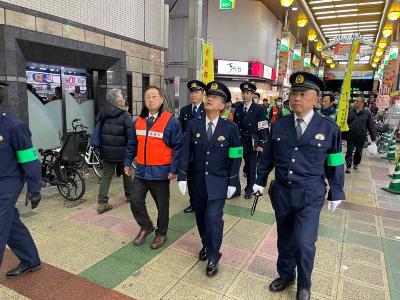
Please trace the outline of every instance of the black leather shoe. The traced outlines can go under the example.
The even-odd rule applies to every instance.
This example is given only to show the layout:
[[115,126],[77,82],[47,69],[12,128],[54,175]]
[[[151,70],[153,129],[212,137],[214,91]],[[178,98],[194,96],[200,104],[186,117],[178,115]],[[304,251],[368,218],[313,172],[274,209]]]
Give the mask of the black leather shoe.
[[251,199],[252,197],[252,193],[245,193],[245,194],[244,198],[247,199]]
[[208,277],[211,277],[217,274],[218,272],[218,262],[210,261],[209,260],[207,267],[206,273]]
[[189,213],[194,212],[194,210],[192,206],[191,205],[189,206],[188,207],[184,209],[184,213]]
[[199,255],[199,260],[202,261],[206,261],[207,259],[207,251],[205,247],[204,247],[200,250]]
[[269,286],[269,290],[272,292],[280,292],[282,291],[289,286],[294,284],[296,282],[292,281],[286,281],[282,279],[280,277],[273,280]]
[[41,269],[41,265],[39,264],[38,266],[32,267],[25,267],[20,264],[19,266],[14,269],[11,270],[6,273],[6,278],[9,279],[16,278],[25,274],[26,273],[37,271]]
[[297,289],[296,300],[310,300],[310,289],[304,288],[299,288]]

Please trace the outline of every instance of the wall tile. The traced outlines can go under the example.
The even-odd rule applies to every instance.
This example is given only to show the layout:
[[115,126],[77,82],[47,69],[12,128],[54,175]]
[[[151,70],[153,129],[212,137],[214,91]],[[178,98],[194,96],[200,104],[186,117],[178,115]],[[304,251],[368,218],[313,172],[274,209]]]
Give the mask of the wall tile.
[[85,41],[84,29],[83,29],[68,25],[63,25],[63,37],[69,38],[75,40],[81,41]]
[[5,12],[3,8],[0,8],[0,24],[5,24]]
[[154,72],[154,62],[152,61],[147,60],[143,60],[143,73],[148,74],[153,74]]
[[140,101],[141,102],[136,102],[136,108],[137,114],[138,116],[141,112],[142,108],[142,102]]
[[135,87],[142,87],[142,73],[140,73],[132,72],[132,86]]
[[154,65],[154,74],[161,75],[165,74],[164,73],[164,65],[163,63],[155,62]]
[[6,9],[5,12],[6,20],[6,24],[12,26],[19,27],[32,30],[36,30],[35,20],[35,16],[29,15]]
[[36,27],[37,31],[38,31],[49,34],[60,36],[62,36],[63,32],[62,31],[62,24],[60,23],[36,17]]
[[105,42],[105,38],[104,35],[97,33],[85,30],[85,40],[87,43],[96,44],[94,45],[104,46]]
[[[142,88],[137,87],[133,87],[132,90],[132,97],[133,101],[140,102],[142,101]],[[140,109],[139,112],[141,109],[140,107]]]
[[150,75],[150,85],[156,86],[160,88],[161,88],[161,77],[157,75]]
[[141,73],[143,72],[143,66],[142,61],[140,58],[132,57],[127,57],[126,61],[127,67],[127,71],[129,71]]
[[135,56],[136,58],[137,54],[138,50],[137,51],[137,46],[136,44],[125,41],[122,41],[122,50],[125,51],[127,56]]
[[105,37],[105,47],[113,48],[114,49],[121,50],[122,46],[121,44],[121,40],[119,39],[114,38],[106,36]]

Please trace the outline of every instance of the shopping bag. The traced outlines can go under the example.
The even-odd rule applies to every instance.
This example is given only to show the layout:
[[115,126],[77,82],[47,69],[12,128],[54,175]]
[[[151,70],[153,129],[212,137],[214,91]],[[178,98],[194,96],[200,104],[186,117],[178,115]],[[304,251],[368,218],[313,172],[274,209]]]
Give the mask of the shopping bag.
[[371,143],[368,147],[367,150],[370,155],[376,155],[378,154],[377,145],[375,143]]

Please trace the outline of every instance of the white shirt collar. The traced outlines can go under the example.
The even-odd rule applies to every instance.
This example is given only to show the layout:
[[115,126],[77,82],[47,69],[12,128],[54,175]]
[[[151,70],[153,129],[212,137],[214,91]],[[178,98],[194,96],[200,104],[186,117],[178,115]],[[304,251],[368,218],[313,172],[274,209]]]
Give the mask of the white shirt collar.
[[[219,117],[215,118],[212,122],[214,127],[216,127],[216,126],[218,122]],[[210,121],[206,115],[206,128],[208,128],[208,125]]]
[[158,113],[157,113],[153,115],[150,113],[149,113],[148,117],[150,120],[150,117],[154,117],[154,119],[157,119],[158,115]]
[[247,111],[253,102],[252,100],[249,104],[246,104],[246,102],[244,102],[244,107],[248,108],[247,109]]
[[[311,111],[308,113],[302,118],[300,119],[303,119],[304,123],[305,123],[307,127],[311,121],[312,118],[314,114],[314,110],[312,108]],[[299,117],[295,114],[295,125],[297,121],[297,119],[301,118]]]
[[198,110],[199,108],[199,107],[201,104],[201,102],[197,104],[197,105],[193,103],[192,104],[192,110],[193,108],[194,107],[196,106]]

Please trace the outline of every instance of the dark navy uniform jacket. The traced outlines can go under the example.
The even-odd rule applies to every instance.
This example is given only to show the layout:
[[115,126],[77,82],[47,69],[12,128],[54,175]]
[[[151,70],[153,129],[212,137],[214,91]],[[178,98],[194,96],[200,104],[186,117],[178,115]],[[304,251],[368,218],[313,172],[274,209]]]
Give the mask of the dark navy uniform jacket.
[[[28,162],[22,163],[24,162],[18,163],[17,152],[21,153],[21,151],[27,150],[27,152],[34,151],[32,148],[31,133],[27,125],[19,119],[9,114],[1,113],[0,118],[0,193],[5,192],[19,191],[26,180],[29,193],[35,193],[40,191],[42,186],[41,175],[41,163],[37,158]],[[37,157],[35,153],[24,153],[30,157]]]
[[315,113],[299,141],[297,140],[294,117],[294,113],[279,119],[273,124],[258,167],[256,185],[265,186],[267,177],[275,166],[275,178],[281,185],[290,186],[294,188],[306,188],[312,190],[318,194],[325,193],[325,176],[328,180],[330,188],[328,195],[328,200],[345,200],[345,195],[343,191],[344,181],[344,167],[343,162],[336,166],[328,166],[328,155],[334,155],[336,159],[343,160],[341,141],[339,128],[334,121],[329,118],[325,118]]
[[243,111],[244,109],[244,104],[245,103],[241,102],[236,104],[235,108],[235,112],[233,122],[239,125],[239,130],[243,140],[247,141],[251,141],[251,135],[257,135],[259,140],[258,146],[262,147],[267,139],[268,133],[268,124],[266,115],[263,108],[254,102],[253,101],[245,115]]
[[[193,107],[192,103],[181,108],[180,112],[179,119],[182,129],[183,132],[185,132],[187,127],[188,122],[194,118],[196,117],[192,114],[192,111]],[[198,108],[198,112],[197,110],[198,116],[200,118],[204,118],[205,116],[204,104],[202,103],[201,103]]]
[[196,195],[208,195],[208,200],[226,199],[227,189],[228,186],[237,186],[239,182],[239,171],[241,158],[228,158],[229,148],[241,147],[239,132],[237,125],[220,117],[214,132],[211,142],[208,142],[206,131],[206,122],[205,118],[191,120],[188,124],[188,126],[184,136],[178,173],[178,181],[186,181],[191,156],[193,155],[194,160],[191,166],[193,175],[192,181],[194,189],[192,193],[195,198]]

